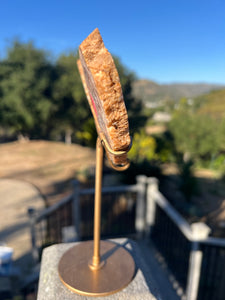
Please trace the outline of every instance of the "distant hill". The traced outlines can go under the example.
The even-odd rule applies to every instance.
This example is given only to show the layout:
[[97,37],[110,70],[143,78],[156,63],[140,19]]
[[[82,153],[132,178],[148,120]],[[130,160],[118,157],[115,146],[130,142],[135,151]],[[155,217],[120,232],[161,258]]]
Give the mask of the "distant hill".
[[188,84],[184,83],[178,84],[179,83],[171,84],[158,84],[155,82],[148,80],[138,80],[133,83],[133,95],[138,98],[142,99],[146,103],[152,103],[168,101],[172,100],[176,102],[182,97],[193,98],[200,95],[209,93],[211,91],[225,88],[225,86],[214,84]]
[[218,118],[225,118],[225,88],[221,90],[215,90],[205,95],[200,96],[195,99],[195,101],[199,103],[199,106],[198,113],[211,115],[212,116]]

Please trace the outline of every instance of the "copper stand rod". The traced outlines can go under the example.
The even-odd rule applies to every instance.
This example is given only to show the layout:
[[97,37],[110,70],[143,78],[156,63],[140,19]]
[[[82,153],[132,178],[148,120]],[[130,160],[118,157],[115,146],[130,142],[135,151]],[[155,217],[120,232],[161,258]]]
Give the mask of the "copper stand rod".
[[[106,262],[102,261],[101,262],[100,251],[100,243],[101,223],[101,209],[102,187],[102,180],[103,160],[103,156],[104,150],[103,145],[106,146],[107,150],[111,153],[115,155],[119,155],[127,153],[129,150],[128,148],[127,151],[113,151],[109,146],[105,139],[102,134],[102,136],[97,138],[96,145],[96,161],[95,184],[95,195],[94,218],[94,245],[92,261],[89,263],[89,267],[93,270],[97,270],[101,268],[104,264]],[[111,164],[111,166],[115,169],[120,171],[123,170],[127,169],[129,166],[129,161],[127,161],[127,163],[123,166],[116,166]]]
[[92,262],[90,265],[91,269],[95,270],[100,269],[102,265],[100,255],[100,244],[101,212],[101,201],[102,179],[103,157],[103,147],[100,139],[98,136],[96,144],[96,159],[95,190],[95,198],[94,219],[94,248]]

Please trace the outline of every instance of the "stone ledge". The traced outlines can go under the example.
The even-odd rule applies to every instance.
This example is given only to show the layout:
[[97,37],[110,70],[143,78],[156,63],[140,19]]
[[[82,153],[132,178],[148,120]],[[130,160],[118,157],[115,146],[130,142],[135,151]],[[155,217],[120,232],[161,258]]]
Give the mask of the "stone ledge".
[[69,249],[78,243],[57,244],[46,248],[43,252],[40,276],[38,294],[37,300],[70,300],[103,299],[116,300],[120,299],[139,300],[160,300],[158,292],[150,280],[151,276],[150,272],[138,246],[134,241],[127,239],[114,239],[113,242],[123,245],[132,255],[135,261],[137,271],[133,280],[125,289],[112,295],[104,297],[95,297],[81,296],[72,292],[63,285],[58,276],[58,263],[63,254]]

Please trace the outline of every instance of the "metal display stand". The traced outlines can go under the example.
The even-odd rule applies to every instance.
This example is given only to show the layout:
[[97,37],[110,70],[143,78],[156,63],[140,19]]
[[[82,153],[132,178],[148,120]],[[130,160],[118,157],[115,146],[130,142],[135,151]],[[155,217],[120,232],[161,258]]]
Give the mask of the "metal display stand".
[[[109,241],[100,241],[101,216],[102,180],[103,159],[104,149],[105,148],[107,154],[120,155],[126,154],[129,150],[123,151],[113,151],[108,144],[102,133],[100,131],[96,144],[96,163],[95,186],[95,198],[94,221],[94,240],[92,241],[82,242],[68,250],[62,257],[59,263],[58,268],[59,276],[64,285],[72,291],[81,295],[92,296],[104,296],[112,294],[122,289],[128,285],[134,276],[135,270],[135,264],[133,259],[129,252],[123,247]],[[129,167],[129,160],[123,165],[115,165],[109,160],[112,168],[119,171],[123,171]]]

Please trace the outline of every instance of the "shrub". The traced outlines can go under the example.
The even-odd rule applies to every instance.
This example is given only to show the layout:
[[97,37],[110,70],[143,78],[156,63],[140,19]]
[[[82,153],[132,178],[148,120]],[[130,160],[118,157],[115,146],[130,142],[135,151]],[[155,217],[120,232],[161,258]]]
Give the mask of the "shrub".
[[155,149],[156,151],[156,142],[154,138],[147,135],[146,135],[144,131],[139,132],[141,133],[135,133],[133,139],[132,143],[132,147],[129,153],[129,158],[132,162],[136,163],[140,163],[144,161],[149,161],[156,158]]

